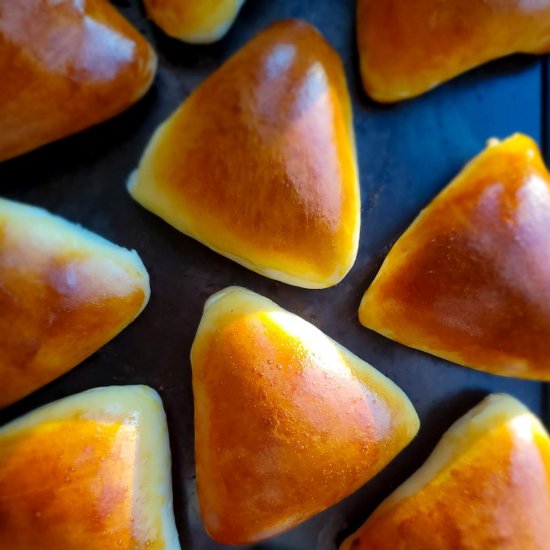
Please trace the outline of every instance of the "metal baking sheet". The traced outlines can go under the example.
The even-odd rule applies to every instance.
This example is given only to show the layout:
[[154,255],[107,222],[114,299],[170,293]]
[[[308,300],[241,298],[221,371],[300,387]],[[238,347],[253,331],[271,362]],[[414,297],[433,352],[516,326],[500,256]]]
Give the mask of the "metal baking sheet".
[[[496,61],[461,77],[420,98],[390,107],[377,106],[366,97],[360,86],[355,39],[355,0],[248,0],[234,28],[222,42],[209,46],[188,46],[166,37],[148,21],[139,0],[120,0],[115,3],[155,45],[161,62],[154,87],[140,103],[114,120],[14,160],[0,164],[0,195],[44,207],[140,253],[152,277],[152,298],[148,307],[135,323],[76,369],[0,413],[1,424],[48,402],[93,387],[116,384],[146,383],[160,391],[167,412],[172,450],[175,510],[182,546],[194,550],[216,550],[224,547],[210,540],[202,528],[197,507],[193,451],[193,406],[189,352],[204,302],[210,294],[229,285],[241,285],[261,293],[308,320],[394,380],[409,395],[421,416],[422,428],[417,438],[388,468],[349,498],[286,534],[250,547],[259,550],[330,550],[365,520],[376,505],[421,465],[449,425],[491,391],[510,392],[548,421],[548,397],[544,384],[500,378],[466,369],[394,343],[358,325],[357,310],[362,294],[375,275],[387,251],[423,207],[492,136],[503,137],[520,130],[539,140],[549,161],[548,64],[544,57],[517,56]],[[257,32],[280,18],[303,18],[316,25],[344,58],[354,109],[363,203],[361,242],[358,260],[350,275],[337,287],[319,292],[299,289],[263,278],[237,265],[179,233],[132,201],[124,188],[127,177],[135,167],[152,132],[198,84]]]

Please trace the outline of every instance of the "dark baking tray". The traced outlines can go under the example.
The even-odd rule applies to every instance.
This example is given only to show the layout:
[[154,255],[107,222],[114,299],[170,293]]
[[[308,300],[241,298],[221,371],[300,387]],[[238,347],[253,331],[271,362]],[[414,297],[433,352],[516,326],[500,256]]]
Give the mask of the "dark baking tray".
[[[423,424],[417,439],[384,471],[351,497],[284,535],[256,545],[255,549],[290,550],[331,549],[364,521],[377,504],[422,464],[446,428],[490,391],[508,392],[521,400],[548,423],[548,398],[544,384],[500,378],[466,369],[402,346],[360,327],[355,316],[363,292],[371,282],[389,248],[419,212],[467,160],[482,149],[487,138],[523,131],[538,139],[549,159],[548,67],[546,58],[516,56],[486,65],[422,97],[391,107],[381,107],[368,100],[360,87],[355,44],[354,0],[249,0],[230,34],[217,45],[191,47],[166,37],[149,23],[138,0],[115,3],[152,41],[160,55],[160,69],[153,89],[139,104],[112,121],[12,161],[0,165],[0,195],[45,207],[122,245],[138,250],[151,275],[152,301],[139,319],[109,344],[71,372],[0,413],[2,423],[53,400],[100,385],[146,383],[160,391],[168,416],[172,451],[175,512],[183,548],[213,550],[221,547],[206,536],[198,515],[193,456],[193,408],[189,352],[205,298],[228,285],[242,285],[266,295],[284,307],[306,318],[395,381],[411,397]],[[363,203],[363,220],[359,258],[349,276],[336,288],[320,291],[299,289],[266,279],[242,268],[183,235],[132,202],[125,190],[126,179],[137,163],[152,132],[199,83],[260,29],[281,18],[300,17],[316,25],[340,53],[345,63],[354,109]]]

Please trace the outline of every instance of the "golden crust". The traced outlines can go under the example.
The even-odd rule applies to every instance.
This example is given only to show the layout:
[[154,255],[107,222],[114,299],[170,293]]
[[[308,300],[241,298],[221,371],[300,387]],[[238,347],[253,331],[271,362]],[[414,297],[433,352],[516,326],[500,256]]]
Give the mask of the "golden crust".
[[468,70],[491,60],[517,52],[532,53],[542,53],[550,50],[550,0],[527,2],[523,0],[417,0],[413,3],[409,0],[358,0],[358,20],[357,27],[362,77],[365,89],[371,97],[380,102],[393,102],[419,95]]
[[120,113],[141,97],[150,86],[156,69],[156,56],[147,41],[105,0],[59,0],[55,1],[31,0],[0,0],[0,70],[3,80],[0,90],[0,161],[11,158],[99,123]]
[[516,135],[500,143],[495,141],[465,168],[461,174],[427,207],[391,250],[375,280],[365,295],[358,315],[363,325],[402,343],[469,367],[500,375],[550,381],[550,254],[550,177],[535,143],[526,136]]
[[409,443],[418,430],[418,418],[410,402],[400,389],[376,370],[334,342],[310,324],[257,294],[238,288],[229,288],[209,298],[192,349],[193,386],[195,401],[195,436],[198,491],[202,517],[207,530],[214,539],[226,544],[245,544],[264,539],[291,528],[339,501],[369,480]]
[[101,238],[40,209],[0,199],[0,378],[2,382],[0,393],[0,406],[5,406],[28,394],[74,367],[116,335],[142,311],[149,299],[149,281],[147,273],[137,254],[116,246]]
[[455,424],[444,436],[424,466],[384,501],[363,526],[343,543],[339,550],[434,550],[445,549],[468,550],[546,550],[550,537],[550,440],[542,424],[524,407],[510,396],[492,395]]
[[190,43],[209,43],[221,39],[227,32],[233,23],[240,9],[244,3],[244,0],[144,0],[148,14],[168,35]]
[[323,288],[338,283],[353,265],[357,252],[360,221],[360,201],[350,103],[342,65],[338,55],[310,25],[296,21],[283,21],[262,32],[199,87],[154,135],[129,186],[130,193],[136,200],[175,227],[220,253],[263,275],[292,284],[309,288]]
[[102,550],[120,548],[139,550],[180,550],[173,517],[170,475],[170,454],[166,421],[161,401],[155,391],[143,386],[127,386],[96,389],[67,398],[39,409],[0,429],[0,547],[12,550],[27,550],[34,547],[43,550],[60,550],[71,549]]

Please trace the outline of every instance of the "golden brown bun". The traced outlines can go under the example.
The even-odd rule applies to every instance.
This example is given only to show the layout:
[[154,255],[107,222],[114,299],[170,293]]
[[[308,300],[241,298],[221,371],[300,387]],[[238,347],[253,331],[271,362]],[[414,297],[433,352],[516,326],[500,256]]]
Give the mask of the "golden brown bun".
[[201,513],[207,531],[215,540],[227,544],[246,544],[273,536],[295,526],[352,493],[377,473],[407,445],[417,432],[419,424],[414,408],[402,391],[383,375],[339,345],[304,320],[284,310],[269,300],[245,289],[233,287],[216,294],[208,300],[191,352],[195,406],[195,448],[198,490]]
[[0,71],[2,78],[0,89],[0,161],[17,156],[106,120],[122,112],[141,97],[150,86],[156,69],[156,56],[148,43],[119,13],[107,0],[0,0]]
[[7,550],[114,550],[119,548],[137,550],[180,550],[172,510],[172,490],[170,476],[170,453],[165,415],[159,396],[151,389],[144,386],[95,388],[40,408],[0,429],[0,548]]
[[375,280],[363,298],[359,313],[362,324],[394,340],[469,367],[500,375],[550,381],[550,177],[535,143],[526,136],[516,135],[500,143],[495,140],[424,210],[391,250]]
[[350,103],[341,61],[336,53],[312,26],[299,21],[283,21],[262,32],[199,87],[154,135],[129,186],[130,193],[137,201],[175,227],[220,253],[265,276],[307,288],[324,288],[338,283],[353,265],[357,252],[360,221],[360,201]]
[[387,499],[379,507],[362,527],[342,544],[341,550],[547,550],[550,536],[550,440],[542,424],[526,408],[513,398],[505,395],[492,395],[455,424],[444,436],[426,463]]
[[229,30],[245,0],[144,0],[148,15],[169,35],[189,43],[210,43],[221,39]]
[[137,254],[117,246],[81,228],[38,208],[0,199],[0,381],[0,407],[10,404],[68,371],[93,353],[112,338],[137,317],[149,299],[149,277]]
[[358,17],[357,28],[362,78],[366,92],[374,99],[381,102],[393,102],[417,96],[470,69],[491,60],[517,52],[532,53],[542,53],[550,50],[550,0],[374,0],[358,0]]

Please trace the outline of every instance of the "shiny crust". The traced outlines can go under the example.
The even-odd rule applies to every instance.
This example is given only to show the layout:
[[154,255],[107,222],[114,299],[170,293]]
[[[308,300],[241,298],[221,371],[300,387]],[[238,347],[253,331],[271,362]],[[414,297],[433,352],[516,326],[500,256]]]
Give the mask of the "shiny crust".
[[0,381],[0,406],[5,406],[28,394],[74,367],[111,339],[138,316],[149,299],[149,277],[138,256],[43,210],[11,201],[0,199]]
[[150,86],[156,70],[156,56],[147,41],[105,0],[0,0],[0,71],[2,75],[0,90],[0,161],[20,155],[43,145],[75,133],[119,114],[140,98]]
[[358,0],[358,20],[357,27],[362,79],[365,89],[370,96],[381,102],[393,102],[419,95],[465,71],[491,60],[517,52],[532,53],[542,53],[550,50],[550,0],[527,1],[523,0],[444,0]]
[[309,288],[324,288],[338,283],[353,265],[357,252],[360,221],[360,201],[350,103],[341,61],[336,53],[313,27],[300,21],[283,21],[262,32],[199,87],[154,135],[129,186],[129,191],[137,201],[175,227],[220,253],[263,275],[292,284]]
[[516,135],[501,143],[494,141],[427,207],[391,250],[375,280],[363,298],[359,313],[361,324],[402,343],[463,365],[500,375],[550,381],[550,177],[535,143],[526,136]]
[[169,35],[189,43],[196,43],[201,44],[214,42],[222,38],[228,32],[245,0],[144,0],[148,15]]
[[102,550],[119,548],[141,550],[180,550],[173,517],[170,472],[170,453],[165,415],[159,396],[145,385],[94,389],[45,406],[0,429],[0,547],[12,550],[27,550],[34,547],[43,550],[83,549]]
[[522,405],[510,396],[492,395],[455,424],[444,436],[426,463],[387,499],[380,506],[363,526],[343,543],[339,550],[438,550],[442,549],[473,550],[546,550],[550,539],[550,440],[542,424]]
[[376,370],[337,344],[307,322],[279,307],[269,300],[247,290],[233,287],[220,292],[208,300],[191,352],[195,406],[195,448],[198,490],[202,518],[208,532],[215,540],[227,544],[246,544],[273,536],[293,527],[339,501],[369,480],[409,443],[418,430],[418,418],[410,402],[401,390]]

